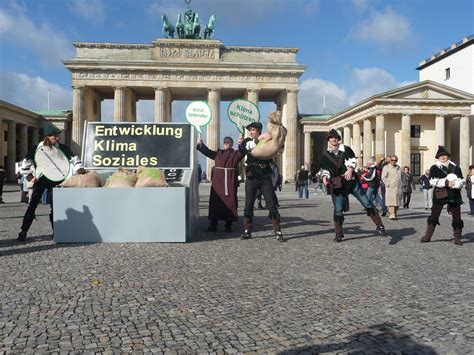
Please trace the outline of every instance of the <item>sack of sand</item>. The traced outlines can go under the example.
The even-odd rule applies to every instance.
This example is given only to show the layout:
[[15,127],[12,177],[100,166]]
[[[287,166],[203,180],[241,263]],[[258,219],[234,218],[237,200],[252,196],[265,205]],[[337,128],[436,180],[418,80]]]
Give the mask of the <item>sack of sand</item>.
[[97,172],[93,170],[88,171],[86,170],[81,174],[74,175],[70,177],[60,184],[60,186],[68,188],[77,187],[75,188],[94,187],[101,187],[101,179]]
[[137,170],[138,179],[136,183],[135,187],[163,187],[168,186],[165,179],[165,174],[161,169],[157,168],[145,167],[139,166]]
[[137,177],[135,173],[127,169],[119,168],[117,172],[108,177],[104,186],[110,188],[121,188],[134,187],[137,181]]
[[267,131],[270,136],[269,140],[265,138],[260,140],[258,144],[251,150],[251,155],[259,159],[266,160],[272,159],[276,156],[282,151],[285,141],[287,133],[287,129],[282,125],[282,120],[281,111],[276,111],[269,114],[268,118]]

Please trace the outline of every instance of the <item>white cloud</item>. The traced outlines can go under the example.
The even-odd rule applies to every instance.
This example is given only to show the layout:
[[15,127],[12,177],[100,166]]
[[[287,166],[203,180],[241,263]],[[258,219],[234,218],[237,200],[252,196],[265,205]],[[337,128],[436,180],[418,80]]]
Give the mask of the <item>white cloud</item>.
[[358,14],[363,13],[369,8],[369,1],[367,0],[352,0],[352,5]]
[[91,23],[98,24],[103,23],[106,17],[106,13],[103,2],[102,0],[70,0],[69,5],[70,8],[75,14]]
[[[316,78],[305,79],[301,84],[298,99],[299,112],[305,114],[320,114],[324,112],[329,113],[335,113],[343,109],[348,106],[348,99],[345,90],[334,83]],[[326,108],[323,107],[323,94],[325,97]]]
[[43,78],[39,77],[33,77],[23,73],[0,73],[0,99],[14,104],[27,109],[47,109],[48,93],[48,88],[50,91],[50,109],[59,109],[72,110],[72,95],[71,90],[54,83],[49,82]]
[[412,82],[397,82],[396,78],[384,69],[374,67],[372,68],[354,69],[351,76],[350,83],[351,90],[352,92],[349,99],[351,105],[366,99],[377,94],[410,84]]
[[24,48],[36,54],[43,65],[47,67],[63,66],[61,60],[65,58],[73,56],[73,52],[72,41],[68,40],[60,31],[51,27],[48,23],[36,24],[17,9],[9,13],[7,10],[0,8],[0,38],[2,41],[9,42],[15,46]]
[[370,18],[355,26],[351,31],[350,36],[365,42],[373,42],[384,49],[388,49],[394,46],[403,46],[409,44],[412,37],[411,25],[408,19],[398,14],[391,8],[387,7],[383,12],[374,11]]

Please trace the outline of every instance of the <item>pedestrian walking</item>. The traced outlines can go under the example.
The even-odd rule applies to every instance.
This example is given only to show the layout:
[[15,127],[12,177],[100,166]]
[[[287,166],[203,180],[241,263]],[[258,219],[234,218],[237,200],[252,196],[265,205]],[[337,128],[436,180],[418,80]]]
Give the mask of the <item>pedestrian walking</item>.
[[382,211],[382,216],[386,216],[388,213],[388,208],[386,202],[386,188],[385,184],[382,179],[382,176],[383,168],[390,163],[390,157],[386,157],[386,158],[381,159],[377,167],[377,172],[379,180],[380,188],[380,200]]
[[238,150],[233,150],[233,140],[230,136],[223,139],[223,149],[219,149],[215,151],[208,148],[199,136],[196,149],[209,158],[215,161],[211,178],[211,188],[208,213],[209,225],[206,232],[217,232],[218,220],[225,221],[225,232],[232,232],[232,223],[238,221],[237,204],[238,164],[244,155]]
[[304,164],[300,169],[298,173],[299,199],[300,197],[300,199],[304,197],[307,199],[309,198],[308,181],[309,177],[309,171]]
[[[46,166],[42,167],[42,172],[35,171],[39,176],[34,176],[31,180],[34,184],[31,200],[23,218],[21,229],[18,235],[18,241],[22,242],[26,241],[28,231],[35,217],[35,212],[38,205],[45,190],[51,191],[53,187],[61,183],[66,177],[65,175],[63,180],[55,181],[51,180],[44,174],[48,168],[60,170],[57,164],[49,156],[49,161]],[[77,157],[73,157],[72,151],[66,146],[60,143],[59,142],[59,134],[62,132],[54,126],[48,124],[44,129],[44,140],[37,145],[37,149],[43,147],[47,154],[55,149],[59,149],[64,154],[67,159],[71,160],[80,161]],[[28,153],[26,159],[31,162],[35,167],[39,163],[36,159],[36,149]],[[53,228],[53,203],[51,199],[51,210],[49,218]]]
[[259,141],[259,137],[262,132],[262,124],[258,122],[254,122],[246,126],[249,137],[243,140],[241,137],[239,140],[239,149],[243,150],[247,156],[245,167],[246,176],[245,193],[244,224],[244,232],[240,239],[250,239],[253,228],[253,224],[254,212],[253,208],[257,190],[259,188],[263,195],[269,212],[269,218],[271,219],[273,231],[278,241],[282,242],[285,241],[281,231],[280,216],[277,206],[276,194],[272,182],[272,169],[271,167],[272,159],[264,160],[252,156],[252,151]]
[[397,220],[397,215],[398,209],[400,205],[401,196],[402,180],[402,174],[400,166],[397,164],[398,160],[397,156],[394,155],[390,157],[390,164],[386,165],[383,169],[382,174],[382,179],[385,185],[386,191],[386,203],[388,207],[389,213],[389,219],[393,220]]
[[376,226],[376,230],[379,235],[386,235],[384,226],[375,206],[371,203],[362,189],[359,179],[355,171],[357,160],[353,151],[350,147],[339,143],[341,138],[336,130],[331,129],[327,136],[328,144],[328,148],[322,157],[321,163],[323,182],[329,188],[334,206],[334,215],[333,215],[335,231],[334,242],[341,242],[344,237],[343,231],[344,213],[345,206],[348,200],[349,193],[355,196],[366,210],[367,214],[372,220]]
[[434,188],[433,199],[433,205],[431,209],[431,214],[428,218],[426,231],[424,235],[421,239],[421,242],[430,242],[436,227],[439,223],[439,217],[444,206],[447,204],[450,208],[452,218],[453,238],[454,245],[462,245],[461,237],[464,224],[461,218],[461,204],[463,203],[460,191],[463,185],[463,178],[461,169],[449,160],[450,154],[443,146],[439,146],[438,150],[435,157],[438,160],[431,166],[429,175],[430,183]]
[[411,198],[412,193],[415,189],[413,177],[410,173],[408,168],[410,167],[406,166],[403,168],[402,181],[402,185],[403,203],[403,207],[408,209]]
[[425,170],[425,174],[420,177],[419,182],[421,186],[424,199],[425,209],[426,210],[431,209],[433,200],[433,188],[430,183],[429,174],[430,170]]
[[470,211],[469,215],[474,216],[474,187],[473,189],[474,183],[474,165],[470,165],[469,168],[469,173],[466,179],[466,185],[467,195],[470,207]]

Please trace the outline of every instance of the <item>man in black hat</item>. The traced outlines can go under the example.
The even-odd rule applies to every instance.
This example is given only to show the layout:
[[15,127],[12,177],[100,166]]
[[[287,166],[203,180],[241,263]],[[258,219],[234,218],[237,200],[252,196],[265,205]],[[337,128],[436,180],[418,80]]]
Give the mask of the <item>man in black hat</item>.
[[427,228],[425,234],[421,239],[421,242],[430,242],[436,226],[439,225],[439,217],[445,204],[449,206],[451,212],[453,233],[454,238],[453,242],[457,245],[462,245],[461,237],[464,224],[461,218],[461,204],[463,203],[460,191],[463,185],[463,177],[461,169],[449,160],[450,154],[443,146],[439,146],[438,150],[435,157],[438,160],[431,166],[429,175],[430,183],[434,188],[433,199],[433,205],[431,209],[431,214],[428,218],[427,223]]
[[239,150],[247,155],[245,170],[246,177],[245,190],[244,224],[245,230],[240,239],[250,239],[253,226],[253,220],[254,214],[253,209],[257,191],[259,188],[264,197],[266,205],[269,211],[269,217],[271,220],[274,233],[278,241],[282,242],[285,241],[282,234],[280,224],[280,215],[277,206],[277,200],[274,188],[272,182],[272,174],[271,159],[267,160],[258,159],[252,156],[251,151],[257,145],[259,137],[262,131],[262,124],[258,122],[253,122],[246,126],[250,137],[245,139],[239,138]]
[[347,203],[349,194],[353,194],[359,201],[366,210],[368,215],[376,225],[376,230],[379,235],[385,235],[385,229],[377,210],[373,204],[366,195],[361,186],[360,181],[356,176],[355,170],[357,162],[355,155],[352,149],[348,146],[340,144],[341,137],[335,129],[331,129],[327,135],[328,145],[328,149],[323,155],[321,164],[323,183],[329,188],[334,206],[334,210],[335,242],[341,242],[344,237],[343,231],[344,211],[344,205]]
[[[20,232],[19,232],[17,240],[21,242],[26,242],[27,234],[35,217],[35,212],[38,205],[45,190],[50,194],[52,193],[52,189],[63,181],[52,181],[42,174],[41,176],[33,178],[33,193],[27,209],[23,218]],[[62,151],[67,159],[73,159],[73,153],[68,147],[60,143],[59,142],[59,135],[61,132],[58,128],[48,123],[43,129],[44,135],[44,140],[37,145],[34,150],[28,152],[26,159],[36,165],[35,156],[36,149],[42,146],[48,147],[50,148],[55,147]],[[51,202],[50,222],[53,227],[53,206]],[[53,160],[50,164],[54,165]]]

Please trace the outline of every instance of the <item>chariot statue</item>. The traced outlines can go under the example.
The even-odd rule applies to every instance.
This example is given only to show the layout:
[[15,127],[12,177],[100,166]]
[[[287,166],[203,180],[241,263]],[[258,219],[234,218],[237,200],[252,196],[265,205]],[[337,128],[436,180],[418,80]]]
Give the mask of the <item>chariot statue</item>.
[[175,27],[171,24],[165,14],[162,15],[163,26],[162,29],[163,36],[167,38],[174,38],[175,31],[178,39],[211,39],[214,34],[214,27],[215,17],[214,15],[210,16],[208,23],[205,27],[201,37],[201,26],[199,22],[199,14],[190,9],[189,6],[191,0],[185,0],[188,7],[184,13],[184,17],[178,14],[176,25]]

